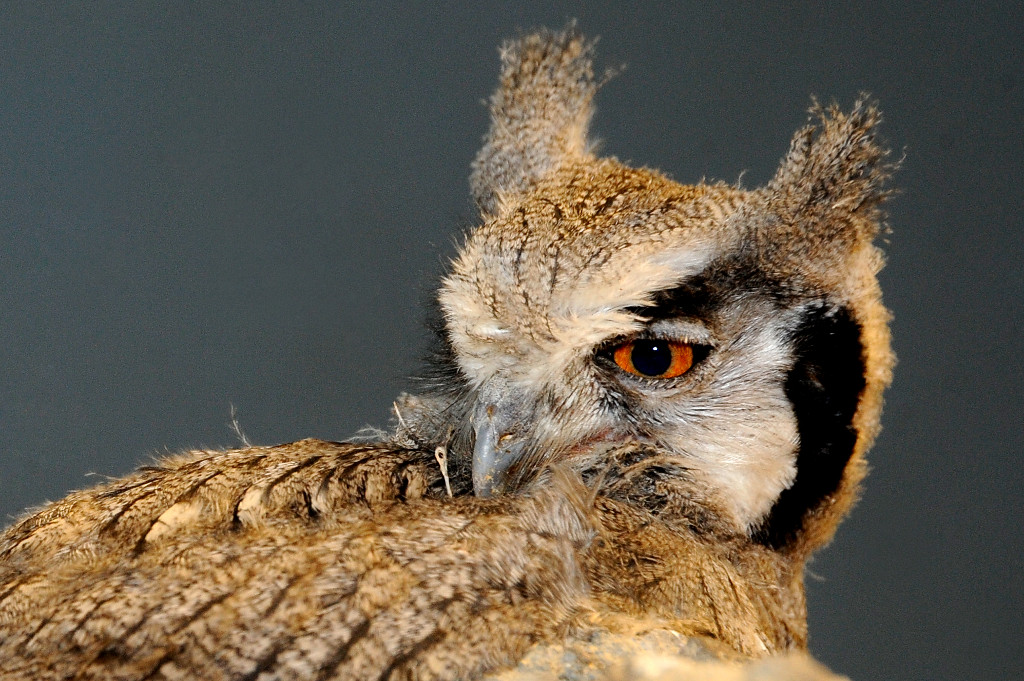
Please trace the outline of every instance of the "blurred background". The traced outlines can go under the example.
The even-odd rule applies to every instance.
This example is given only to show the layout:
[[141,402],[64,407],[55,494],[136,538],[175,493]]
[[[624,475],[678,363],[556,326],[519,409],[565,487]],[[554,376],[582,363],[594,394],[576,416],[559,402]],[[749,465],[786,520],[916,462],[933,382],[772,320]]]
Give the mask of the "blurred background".
[[593,130],[607,155],[664,170],[679,181],[722,180],[755,186],[769,179],[814,96],[849,107],[862,90],[879,99],[886,117],[882,132],[903,164],[890,210],[889,263],[882,277],[900,360],[862,503],[809,570],[811,651],[853,679],[1007,679],[1024,677],[1024,523],[1022,325],[1024,233],[1024,12],[1008,3],[913,3],[888,1],[760,8],[750,3],[372,3],[171,3],[9,3],[0,8],[0,518],[5,525],[22,509],[123,473],[168,451],[238,444],[228,425],[233,408],[250,441],[263,445],[308,437],[345,440],[366,424],[387,425],[392,397],[407,386],[426,344],[425,305],[461,233],[476,221],[465,178],[488,122],[483,102],[496,83],[499,42],[540,24],[558,28],[574,17],[585,34],[600,36],[599,67],[627,67],[601,91]]

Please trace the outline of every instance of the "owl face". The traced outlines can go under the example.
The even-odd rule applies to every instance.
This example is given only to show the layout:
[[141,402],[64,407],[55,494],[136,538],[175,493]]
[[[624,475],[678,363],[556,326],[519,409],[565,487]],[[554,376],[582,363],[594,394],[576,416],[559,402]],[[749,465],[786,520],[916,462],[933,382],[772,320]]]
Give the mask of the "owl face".
[[882,258],[871,242],[878,229],[884,154],[870,134],[878,113],[862,103],[852,114],[818,110],[822,123],[800,130],[772,183],[751,192],[723,185],[682,186],[657,173],[593,156],[585,137],[595,86],[588,45],[572,33],[540,33],[506,46],[501,87],[492,99],[492,129],[474,167],[472,184],[484,221],[467,238],[440,290],[446,341],[458,384],[445,406],[472,462],[473,488],[478,495],[515,492],[548,464],[565,462],[610,444],[641,442],[662,451],[701,483],[735,531],[783,546],[825,506],[845,510],[862,473],[859,456],[870,441],[891,362],[885,318],[874,279]]
[[725,186],[684,187],[653,173],[606,162],[566,170],[572,179],[540,183],[535,194],[473,232],[442,289],[441,300],[458,364],[473,394],[474,488],[479,495],[513,491],[546,462],[564,460],[605,442],[640,441],[671,453],[720,494],[736,525],[748,528],[763,520],[782,491],[794,483],[799,439],[796,417],[784,385],[795,362],[793,335],[808,300],[780,300],[784,293],[757,276],[758,250],[743,253],[742,207],[748,196]]

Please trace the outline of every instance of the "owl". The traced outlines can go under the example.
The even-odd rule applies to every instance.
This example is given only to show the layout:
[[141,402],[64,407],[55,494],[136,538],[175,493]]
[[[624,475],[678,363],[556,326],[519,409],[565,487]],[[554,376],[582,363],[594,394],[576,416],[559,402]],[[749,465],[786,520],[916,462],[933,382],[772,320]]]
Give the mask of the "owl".
[[723,184],[679,185],[660,173],[596,156],[587,134],[595,93],[592,45],[571,28],[530,34],[503,46],[501,82],[491,101],[491,127],[472,169],[471,186],[482,220],[467,236],[440,287],[438,349],[417,393],[397,399],[395,429],[378,443],[340,443],[306,440],[286,445],[185,453],[29,513],[0,535],[0,675],[5,679],[405,679],[642,678],[643,660],[672,659],[674,678],[711,678],[712,666],[770,657],[780,677],[802,665],[807,638],[802,569],[809,554],[827,542],[856,497],[893,362],[877,278],[883,257],[875,246],[890,167],[874,135],[879,113],[863,101],[848,113],[816,106],[769,185],[751,191]]

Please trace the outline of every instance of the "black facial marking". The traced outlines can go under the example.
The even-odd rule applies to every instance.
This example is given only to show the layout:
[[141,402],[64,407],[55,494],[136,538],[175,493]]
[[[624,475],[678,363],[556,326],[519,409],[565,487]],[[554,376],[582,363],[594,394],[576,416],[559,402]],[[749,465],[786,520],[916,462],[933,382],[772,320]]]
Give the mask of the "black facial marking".
[[790,542],[802,525],[805,515],[838,489],[845,468],[852,454],[857,436],[852,421],[865,384],[863,350],[860,340],[861,328],[848,309],[823,306],[809,308],[793,337],[795,362],[786,380],[785,391],[794,408],[800,440],[796,464],[797,476],[791,487],[783,491],[772,510],[755,534],[756,541],[778,549]]
[[706,316],[706,312],[713,306],[713,289],[705,277],[698,277],[672,288],[655,292],[649,305],[629,308],[628,311],[649,320],[654,321],[684,317],[693,317],[702,318]]
[[431,333],[432,342],[422,360],[424,367],[417,379],[419,392],[449,395],[453,398],[468,391],[466,380],[459,367],[456,352],[448,334],[443,313],[435,299],[427,305],[428,313],[426,324]]
[[422,360],[422,366],[417,376],[412,377],[415,394],[422,399],[430,400],[435,404],[412,415],[405,413],[406,422],[414,421],[414,427],[405,433],[421,448],[431,452],[439,446],[447,447],[448,471],[453,489],[464,487],[464,483],[471,480],[471,454],[475,437],[470,420],[471,399],[472,391],[458,363],[455,349],[448,334],[441,309],[435,300],[428,305],[427,327],[432,331],[432,343]]

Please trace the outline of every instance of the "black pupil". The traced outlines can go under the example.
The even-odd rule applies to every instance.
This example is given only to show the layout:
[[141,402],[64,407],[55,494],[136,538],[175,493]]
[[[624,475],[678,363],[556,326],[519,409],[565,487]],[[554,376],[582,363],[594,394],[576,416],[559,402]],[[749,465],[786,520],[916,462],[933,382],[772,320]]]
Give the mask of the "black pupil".
[[669,343],[663,340],[647,339],[638,339],[633,342],[633,348],[631,354],[631,360],[634,368],[641,374],[654,377],[665,373],[670,367],[672,363],[672,351]]

